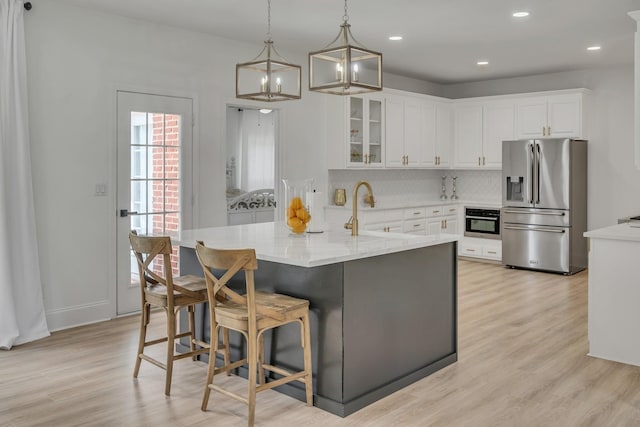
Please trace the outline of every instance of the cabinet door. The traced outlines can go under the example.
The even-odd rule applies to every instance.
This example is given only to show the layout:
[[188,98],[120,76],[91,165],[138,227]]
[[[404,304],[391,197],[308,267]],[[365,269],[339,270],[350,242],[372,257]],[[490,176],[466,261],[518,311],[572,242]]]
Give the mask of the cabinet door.
[[531,139],[546,136],[547,116],[547,97],[537,97],[520,100],[517,104],[516,121],[516,131],[517,139]]
[[351,96],[348,101],[348,133],[347,138],[349,149],[347,167],[363,167],[366,153],[364,142],[364,130],[365,104],[362,97],[357,97]]
[[384,167],[384,145],[385,141],[384,134],[385,130],[384,117],[384,102],[382,98],[378,97],[366,97],[366,109],[365,124],[366,128],[365,137],[366,150],[367,155],[365,164],[369,167]]
[[436,166],[437,162],[436,154],[437,138],[437,116],[436,105],[430,102],[426,102],[422,105],[420,118],[422,139],[419,165],[430,167]]
[[454,112],[454,167],[473,168],[481,167],[482,149],[482,106],[478,104],[468,105],[461,104],[455,107]]
[[421,101],[410,99],[404,101],[404,143],[405,167],[416,167],[420,162],[422,138],[421,133],[421,114],[422,106]]
[[554,137],[579,137],[583,136],[581,119],[582,115],[582,94],[572,94],[570,95],[561,95],[548,97],[548,116],[549,136]]
[[443,226],[444,223],[442,218],[438,217],[434,218],[427,219],[427,235],[432,235],[436,236],[440,234],[442,232]]
[[483,152],[482,165],[487,167],[502,168],[502,141],[515,139],[515,107],[513,103],[509,102],[497,102],[484,105],[483,118]]
[[402,167],[404,162],[404,105],[401,99],[396,97],[387,97],[386,102],[386,157],[385,161],[387,167]]
[[458,234],[458,221],[457,216],[448,216],[443,218],[444,223],[444,227],[442,231],[443,233],[450,234]]
[[434,153],[436,157],[436,166],[441,167],[450,167],[451,136],[452,130],[452,109],[450,105],[446,104],[438,104],[436,107],[436,140]]

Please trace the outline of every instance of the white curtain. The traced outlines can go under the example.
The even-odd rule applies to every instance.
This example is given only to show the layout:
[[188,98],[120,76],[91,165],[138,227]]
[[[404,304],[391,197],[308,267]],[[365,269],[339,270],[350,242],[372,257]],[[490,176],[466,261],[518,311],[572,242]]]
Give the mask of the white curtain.
[[242,132],[241,136],[242,142],[242,161],[240,166],[241,170],[241,188],[247,191],[270,188],[274,188],[275,141],[274,122],[273,117],[275,113],[263,114],[256,110],[251,110],[245,109],[242,115],[241,126]]
[[13,346],[35,340],[49,335],[45,317],[37,249],[29,143],[25,51],[22,0],[0,0],[0,349],[9,349]]

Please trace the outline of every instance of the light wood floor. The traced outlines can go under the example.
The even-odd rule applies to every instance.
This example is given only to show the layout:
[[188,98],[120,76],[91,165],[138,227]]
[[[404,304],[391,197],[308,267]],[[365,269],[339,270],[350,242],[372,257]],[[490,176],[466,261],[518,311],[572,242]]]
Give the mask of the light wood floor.
[[[348,417],[343,419],[273,391],[259,393],[256,414],[257,426],[610,426],[640,426],[640,368],[587,357],[587,273],[583,272],[571,277],[506,269],[496,265],[459,261],[459,361],[452,365]],[[138,323],[136,316],[54,333],[51,337],[0,353],[0,426],[246,426],[246,406],[213,392],[208,412],[200,412],[200,406],[206,369],[203,363],[183,360],[176,363],[171,397],[163,395],[164,372],[144,361],[138,380],[132,378]],[[229,376],[224,382],[240,391],[245,389],[246,379]],[[157,324],[164,324],[163,314],[155,313]],[[396,351],[381,345],[380,351]]]

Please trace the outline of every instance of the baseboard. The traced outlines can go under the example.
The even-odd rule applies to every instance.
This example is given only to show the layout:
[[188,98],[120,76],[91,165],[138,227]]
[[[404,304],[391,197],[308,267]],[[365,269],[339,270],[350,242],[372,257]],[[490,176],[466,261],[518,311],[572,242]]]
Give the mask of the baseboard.
[[56,331],[99,322],[111,319],[111,309],[109,301],[104,300],[89,304],[73,306],[55,310],[47,311],[46,316],[48,327],[50,331]]

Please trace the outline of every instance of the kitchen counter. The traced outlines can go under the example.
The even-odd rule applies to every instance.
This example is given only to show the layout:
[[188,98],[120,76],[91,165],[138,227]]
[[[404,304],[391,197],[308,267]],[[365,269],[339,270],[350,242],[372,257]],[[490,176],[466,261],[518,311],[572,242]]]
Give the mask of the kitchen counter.
[[207,245],[228,249],[255,248],[257,259],[289,265],[305,267],[314,267],[404,251],[453,242],[459,239],[457,235],[424,236],[396,233],[383,233],[360,230],[360,236],[352,237],[350,230],[329,231],[321,233],[306,233],[299,235],[292,234],[284,223],[278,222],[262,223],[190,230],[183,231],[178,238],[173,239],[174,243],[186,248],[195,248],[196,240],[202,240]]
[[[396,209],[447,205],[468,206],[474,206],[492,208],[502,208],[502,201],[491,200],[487,201],[468,199],[463,200],[459,199],[454,200],[426,199],[392,199],[388,200],[376,198],[376,203],[374,208],[372,209],[362,202],[359,205],[359,209],[376,210]],[[350,198],[344,206],[328,205],[324,209],[335,210],[343,210],[346,212],[350,212],[352,208],[352,203]]]
[[[285,294],[309,300],[313,366],[314,406],[344,417],[456,361],[457,353],[457,235],[413,236],[404,234],[361,232],[361,236],[353,237],[345,230],[314,234],[292,235],[282,223],[264,223],[184,231],[175,241],[180,245],[180,274],[203,274],[193,250],[196,240],[203,240],[207,246],[219,248],[255,248],[259,261],[255,276],[256,289]],[[288,325],[265,337],[267,363],[291,367],[294,371],[303,368],[299,342],[299,330],[296,325]],[[196,334],[199,339],[209,341],[207,310],[200,305],[196,310]],[[231,358],[236,360],[245,356],[241,335],[231,332]],[[304,401],[304,387],[295,382],[274,389]],[[243,285],[239,275],[231,281],[231,285],[243,293]],[[246,377],[246,370],[240,370],[239,374]]]
[[640,227],[633,227],[629,225],[629,222],[615,225],[590,231],[584,233],[584,236],[594,239],[598,239],[619,240],[640,242]]
[[640,338],[637,333],[640,317],[640,229],[625,223],[586,232],[585,236],[590,238],[589,267],[588,322],[589,344],[589,355],[600,358],[640,366]]

